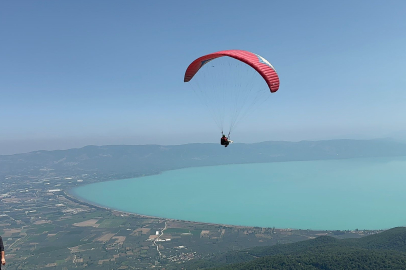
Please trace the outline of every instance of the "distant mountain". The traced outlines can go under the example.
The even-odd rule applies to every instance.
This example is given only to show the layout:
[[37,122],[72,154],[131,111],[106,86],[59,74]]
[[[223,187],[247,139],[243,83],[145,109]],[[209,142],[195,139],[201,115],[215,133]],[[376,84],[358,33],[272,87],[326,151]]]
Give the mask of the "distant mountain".
[[159,173],[166,170],[202,166],[232,164],[314,160],[355,158],[364,157],[385,157],[406,156],[406,144],[389,140],[328,140],[326,141],[311,141],[291,142],[277,141],[249,144],[233,144],[226,148],[216,144],[194,144],[163,146],[159,145],[134,145],[112,146],[88,146],[76,149],[49,151],[36,151],[30,153],[0,156],[0,173],[4,175],[19,173],[31,173],[41,170],[50,169],[73,174],[95,173],[125,176]]
[[390,138],[395,141],[406,143],[406,130],[400,130],[402,131],[393,132],[389,134],[388,133],[388,138]]
[[289,244],[280,245],[265,247],[258,247],[240,251],[236,251],[214,256],[208,260],[192,261],[183,265],[184,269],[213,269],[219,269],[226,270],[231,269],[235,270],[244,269],[341,269],[406,269],[406,227],[399,227],[378,234],[356,239],[352,239],[338,240],[332,237],[322,236],[315,239]]

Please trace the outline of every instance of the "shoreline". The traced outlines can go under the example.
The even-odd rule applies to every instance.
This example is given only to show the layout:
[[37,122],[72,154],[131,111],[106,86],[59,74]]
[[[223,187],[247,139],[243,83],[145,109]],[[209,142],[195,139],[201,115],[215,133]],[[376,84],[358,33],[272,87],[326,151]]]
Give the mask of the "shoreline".
[[270,227],[252,226],[237,225],[216,223],[205,222],[185,220],[169,218],[147,215],[130,212],[115,209],[99,205],[82,199],[75,196],[71,193],[67,191],[62,190],[62,194],[65,198],[74,202],[98,209],[108,211],[112,213],[123,214],[142,218],[146,218],[158,220],[161,220],[165,222],[180,222],[190,224],[200,225],[215,226],[219,226],[229,228],[237,228],[239,229],[244,228],[251,229],[256,228],[269,229],[273,229],[281,231],[300,231],[323,232],[344,232],[379,231],[386,231],[392,228],[378,229],[357,229],[351,230],[347,229],[345,230],[311,229],[285,228]]
[[[76,195],[72,191],[73,189],[88,185],[105,182],[124,180],[135,180],[139,178],[161,175],[168,172],[189,169],[207,167],[220,167],[232,165],[238,165],[236,164],[220,164],[218,165],[209,165],[193,167],[178,168],[166,170],[144,175],[129,178],[115,179],[108,179],[91,183],[82,183],[75,187],[62,191],[67,198],[78,203],[90,206],[91,207],[108,211],[114,213],[118,213],[140,217],[175,222],[182,222],[192,224],[210,225],[227,227],[232,228],[272,228],[280,230],[290,230],[322,232],[326,232],[339,231],[343,232],[354,231],[385,231],[394,227],[382,228],[378,228],[360,229],[356,227],[352,229],[306,229],[287,227],[261,226],[239,225],[207,222],[201,221],[186,220],[175,218],[163,217],[137,213],[120,210],[101,205],[98,204]],[[343,160],[360,159],[374,159],[377,157],[357,157],[353,158],[345,158]],[[298,161],[278,161],[281,162],[312,162],[318,160],[312,160]],[[261,162],[259,163],[248,163],[247,165],[252,164],[265,164],[276,163],[274,162]],[[344,158],[339,158],[337,159],[320,160],[328,162],[335,160],[341,160]],[[382,157],[392,159],[397,157]],[[399,156],[402,158],[406,158],[406,156]],[[244,162],[239,165],[246,165]],[[403,225],[397,225],[396,228]]]
[[[270,227],[251,226],[235,225],[216,223],[203,222],[197,221],[193,221],[177,219],[160,217],[141,214],[130,212],[119,210],[98,205],[81,199],[73,195],[67,191],[62,191],[64,197],[74,202],[98,209],[108,211],[114,213],[118,213],[135,216],[137,217],[154,219],[173,222],[180,222],[204,225],[219,226],[233,228],[272,228]],[[324,231],[322,232],[333,231],[342,231],[340,230],[310,230],[304,229],[282,228],[274,228],[277,230],[281,230],[285,231],[290,230],[295,230],[310,231],[319,232]],[[341,230],[344,231],[349,231],[347,230]]]

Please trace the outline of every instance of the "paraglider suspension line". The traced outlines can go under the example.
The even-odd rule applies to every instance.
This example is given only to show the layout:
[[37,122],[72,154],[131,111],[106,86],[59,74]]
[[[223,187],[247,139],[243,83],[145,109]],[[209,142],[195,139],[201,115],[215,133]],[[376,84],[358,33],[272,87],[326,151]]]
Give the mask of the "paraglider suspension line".
[[[230,135],[231,131],[230,131],[227,136],[228,140],[230,137]],[[225,135],[223,131],[221,132],[223,137],[224,134]]]

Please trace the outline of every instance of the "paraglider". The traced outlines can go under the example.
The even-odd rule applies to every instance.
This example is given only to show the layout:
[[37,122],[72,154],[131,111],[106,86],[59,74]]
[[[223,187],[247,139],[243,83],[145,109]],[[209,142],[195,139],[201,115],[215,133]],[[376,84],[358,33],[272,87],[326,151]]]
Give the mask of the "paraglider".
[[[270,62],[261,56],[247,51],[239,50],[224,50],[199,57],[190,64],[186,70],[184,78],[184,82],[195,82],[194,88],[211,113],[222,134],[221,145],[228,146],[231,141],[230,135],[236,124],[250,112],[254,110],[257,103],[265,101],[268,97],[269,93],[274,93],[279,90],[280,81],[275,69]],[[228,128],[228,136],[224,135],[225,128]],[[210,68],[205,68],[205,65],[210,62]],[[228,126],[224,126],[227,121]]]
[[220,140],[220,144],[225,146],[226,148],[230,143],[234,142],[228,139],[230,138],[225,137],[227,136],[223,134]]

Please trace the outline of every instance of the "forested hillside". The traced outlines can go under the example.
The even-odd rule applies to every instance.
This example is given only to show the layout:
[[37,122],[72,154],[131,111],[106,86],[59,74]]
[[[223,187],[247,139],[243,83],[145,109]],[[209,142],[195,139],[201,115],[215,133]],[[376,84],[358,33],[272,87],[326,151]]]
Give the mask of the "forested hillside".
[[239,251],[230,252],[212,257],[206,260],[193,261],[185,265],[185,269],[217,269],[221,270],[236,269],[326,269],[406,269],[406,227],[399,227],[378,234],[356,239],[352,239],[338,240],[332,237],[323,236],[310,240],[295,243],[265,247],[260,247]]

